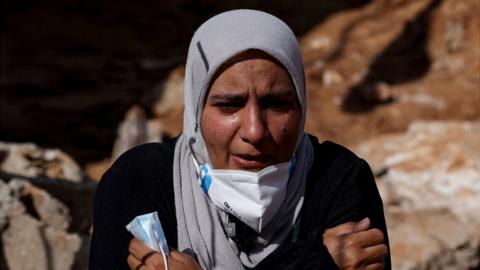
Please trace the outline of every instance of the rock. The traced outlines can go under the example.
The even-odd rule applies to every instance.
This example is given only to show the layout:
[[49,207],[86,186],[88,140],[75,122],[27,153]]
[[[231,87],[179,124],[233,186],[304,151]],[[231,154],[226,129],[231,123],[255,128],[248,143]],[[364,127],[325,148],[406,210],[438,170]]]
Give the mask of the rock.
[[322,81],[324,86],[327,87],[338,85],[342,83],[343,82],[343,78],[337,71],[333,70],[326,70],[323,72],[323,76]]
[[391,89],[388,83],[384,82],[378,82],[375,87],[375,100],[379,102],[386,102],[393,99],[393,94]]
[[377,178],[378,186],[385,204],[385,211],[389,217],[387,221],[390,231],[394,269],[472,269],[480,266],[480,189],[480,122],[441,121],[433,122],[413,122],[405,134],[384,135],[359,144],[352,149],[360,156],[369,162]]
[[306,43],[305,47],[309,47],[314,50],[325,50],[329,49],[332,45],[332,42],[329,37],[319,35],[312,39],[307,42],[309,43]]
[[[42,149],[30,143],[25,143],[21,144],[0,142],[0,177],[7,181],[19,178],[26,180],[34,185],[23,184],[18,187],[28,194],[21,198],[27,199],[32,207],[37,207],[37,215],[43,215],[51,223],[50,225],[62,228],[71,226],[70,230],[87,233],[91,225],[91,213],[93,196],[96,187],[95,183],[88,181],[78,164],[70,157],[58,149]],[[70,216],[71,222],[65,219],[57,219],[50,215],[59,215]],[[51,199],[46,199],[47,197],[43,190],[54,197]],[[59,202],[60,202],[68,208],[60,206]],[[37,186],[39,189],[32,188]],[[57,213],[49,213],[53,211]]]
[[38,217],[46,225],[58,230],[66,230],[69,228],[71,221],[69,210],[65,205],[45,191],[24,180],[19,180],[15,179],[10,181],[10,186],[16,186],[20,201],[26,206],[28,211],[34,216]]
[[18,179],[11,179],[8,184],[0,179],[0,224],[0,238],[3,255],[2,262],[7,269],[14,270],[21,270],[36,269],[40,270],[63,269],[72,269],[75,262],[79,260],[86,261],[86,257],[78,258],[80,252],[88,243],[88,238],[82,238],[78,234],[66,232],[70,220],[66,206],[46,192],[34,186],[26,180]]
[[185,68],[184,64],[171,71],[165,82],[160,87],[162,93],[158,100],[153,107],[155,118],[162,123],[163,131],[167,136],[172,137],[176,136],[181,132],[183,123],[183,110],[184,106],[183,95]]
[[388,83],[384,82],[376,82],[374,83],[369,83],[364,85],[358,86],[357,98],[365,102],[379,104],[390,102],[394,100],[393,94],[391,88]]
[[119,124],[118,135],[114,143],[112,155],[112,160],[116,159],[127,150],[138,145],[149,142],[162,142],[162,128],[158,122],[154,121],[147,121],[144,110],[138,106],[133,106],[126,114],[125,118],[122,123]]
[[85,173],[94,181],[98,183],[103,175],[109,168],[111,166],[111,162],[110,158],[108,158],[99,161],[90,163],[85,166]]
[[446,32],[445,37],[448,51],[451,53],[461,50],[463,46],[464,41],[465,29],[465,22],[461,20],[452,20],[447,23],[446,28]]
[[137,106],[133,106],[126,114],[124,120],[120,124],[118,130],[118,135],[114,143],[112,155],[112,159],[114,160],[120,156],[123,153],[132,147],[140,144],[146,140],[146,122],[145,111],[141,107]]
[[445,100],[440,97],[436,97],[432,95],[419,93],[413,94],[401,93],[403,94],[399,95],[399,100],[403,102],[408,102],[413,103],[417,106],[429,107],[436,110],[440,111],[445,109],[446,108],[446,104]]
[[449,269],[453,270],[462,269],[473,269],[480,264],[478,241],[479,243],[478,228],[462,222],[453,214],[448,209],[397,209],[393,208],[387,211],[387,220],[390,238],[393,269],[400,270],[427,269]]
[[25,213],[25,208],[16,197],[18,197],[16,190],[11,187],[6,183],[0,179],[0,233],[8,226],[9,218],[12,215],[19,215]]
[[185,70],[185,66],[182,65],[171,71],[165,82],[160,86],[162,89],[162,93],[158,100],[155,104],[153,109],[156,116],[161,117],[167,114],[170,114],[174,111],[179,110],[179,108],[183,108],[183,93]]
[[79,165],[69,156],[63,152],[57,149],[42,149],[31,143],[12,143],[0,142],[0,151],[3,157],[0,161],[0,170],[3,171],[20,176],[35,177],[41,175],[45,176],[51,179],[62,179],[74,182],[81,182],[84,176]]
[[44,225],[36,219],[26,215],[21,215],[10,220],[9,226],[2,234],[2,243],[4,250],[7,264],[10,270],[24,270],[33,269],[37,270],[64,269],[71,269],[75,259],[75,254],[80,248],[81,244],[80,239],[77,235],[67,233]]

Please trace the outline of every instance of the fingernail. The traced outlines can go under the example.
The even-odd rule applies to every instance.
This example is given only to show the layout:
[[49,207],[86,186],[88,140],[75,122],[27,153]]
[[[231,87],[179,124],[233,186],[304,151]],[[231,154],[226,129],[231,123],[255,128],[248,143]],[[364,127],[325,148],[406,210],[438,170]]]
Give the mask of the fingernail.
[[359,226],[361,224],[362,225],[368,223],[370,221],[368,217],[365,218],[360,221],[359,222]]

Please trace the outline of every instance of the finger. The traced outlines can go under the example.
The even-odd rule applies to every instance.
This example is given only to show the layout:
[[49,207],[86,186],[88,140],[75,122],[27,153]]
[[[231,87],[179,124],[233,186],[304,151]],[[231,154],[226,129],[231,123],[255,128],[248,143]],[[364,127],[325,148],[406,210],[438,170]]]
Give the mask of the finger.
[[323,236],[338,236],[351,233],[354,232],[355,227],[356,223],[354,222],[350,222],[342,224],[341,224],[335,227],[327,229],[324,233]]
[[192,263],[192,259],[194,261],[197,261],[192,256],[186,253],[177,251],[178,250],[173,249],[170,253],[171,258],[176,261],[188,265]]
[[365,270],[383,270],[385,266],[385,262],[386,261],[382,260],[381,261],[370,264],[368,264],[365,268]]
[[142,261],[145,256],[153,251],[154,251],[140,241],[135,238],[134,238],[130,241],[129,248],[129,253],[134,256],[137,260]]
[[145,245],[140,241],[134,238],[131,241],[129,245],[129,253],[137,260],[146,265],[155,269],[159,268],[163,270],[164,264],[163,257],[161,254]]
[[366,230],[370,227],[371,223],[370,219],[367,217],[358,222],[357,223],[354,229],[355,231],[353,232],[357,232]]
[[178,251],[174,249],[170,249],[170,253],[169,254],[171,258],[177,260],[181,261],[184,260],[183,256],[187,254]]
[[143,268],[145,269],[146,267],[142,262],[138,260],[134,257],[131,255],[129,255],[127,259],[127,262],[131,270],[141,270]]
[[365,255],[365,259],[367,263],[373,263],[378,262],[384,260],[389,253],[388,248],[385,244],[381,244],[369,247],[368,247],[364,249]]
[[353,233],[348,236],[349,240],[353,242],[364,248],[381,244],[383,244],[385,240],[383,232],[381,230],[374,228],[376,229],[370,229],[370,230]]
[[329,229],[325,230],[324,236],[333,235],[339,236],[340,235],[348,234],[356,232],[363,231],[368,229],[370,225],[370,220],[369,218],[365,218],[358,222],[350,222],[344,223]]

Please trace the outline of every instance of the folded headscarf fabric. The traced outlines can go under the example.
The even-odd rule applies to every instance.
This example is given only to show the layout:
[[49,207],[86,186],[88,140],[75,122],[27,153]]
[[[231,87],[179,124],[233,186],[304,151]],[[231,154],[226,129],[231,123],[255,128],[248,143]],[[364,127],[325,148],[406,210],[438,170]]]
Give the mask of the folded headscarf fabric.
[[[226,269],[239,270],[248,267],[254,267],[286,240],[291,232],[302,206],[306,179],[313,161],[313,148],[310,140],[303,130],[305,121],[306,105],[306,95],[303,65],[298,43],[291,29],[283,22],[270,14],[253,10],[234,10],[219,14],[206,21],[195,33],[189,47],[186,69],[184,96],[185,105],[183,131],[177,142],[175,149],[173,174],[179,250],[189,253],[195,256],[203,269]],[[223,227],[226,222],[226,213],[215,207],[198,183],[193,157],[201,164],[211,164],[201,132],[200,121],[205,99],[212,79],[219,67],[234,56],[251,49],[261,50],[279,61],[291,76],[301,106],[302,116],[295,154],[296,158],[295,170],[289,180],[285,199],[273,219],[256,238],[252,249],[247,253],[238,249],[234,241],[228,238]]]

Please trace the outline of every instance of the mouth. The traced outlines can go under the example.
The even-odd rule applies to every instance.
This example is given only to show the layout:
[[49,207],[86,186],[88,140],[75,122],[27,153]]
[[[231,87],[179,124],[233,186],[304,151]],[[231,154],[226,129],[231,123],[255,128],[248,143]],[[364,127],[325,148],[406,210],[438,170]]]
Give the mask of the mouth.
[[269,159],[267,156],[263,155],[259,155],[239,154],[232,154],[231,156],[231,160],[235,166],[239,168],[239,169],[250,170],[260,170],[268,166],[269,164]]

